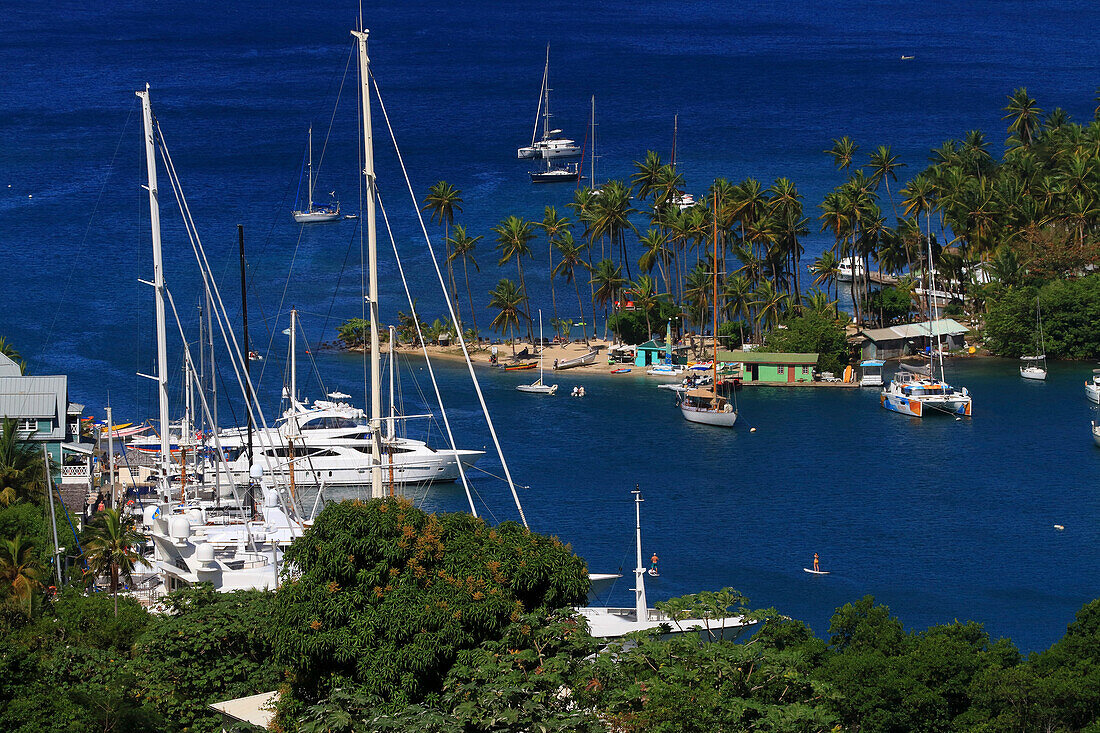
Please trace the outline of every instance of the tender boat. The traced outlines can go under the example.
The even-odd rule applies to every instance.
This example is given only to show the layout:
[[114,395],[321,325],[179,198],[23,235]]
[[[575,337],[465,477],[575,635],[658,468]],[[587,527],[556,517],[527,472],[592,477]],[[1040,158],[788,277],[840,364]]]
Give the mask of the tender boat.
[[1093,420],[1092,425],[1092,433],[1094,441],[1098,447],[1100,444],[1100,424]]
[[939,379],[933,378],[931,366],[918,367],[902,364],[892,380],[882,391],[880,401],[884,408],[908,416],[921,417],[935,413],[965,416],[971,416],[972,400],[966,388],[956,388]]
[[864,267],[862,259],[858,257],[846,257],[839,260],[836,280],[840,282],[852,282],[855,277],[863,277],[864,273]]

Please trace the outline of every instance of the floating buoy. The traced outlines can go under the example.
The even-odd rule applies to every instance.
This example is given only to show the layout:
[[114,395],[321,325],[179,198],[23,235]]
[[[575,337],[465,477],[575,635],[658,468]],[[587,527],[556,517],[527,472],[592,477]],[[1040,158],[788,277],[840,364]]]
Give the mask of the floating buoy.
[[970,346],[968,350],[968,353],[972,355],[976,353],[976,347],[972,346]]
[[750,432],[752,433],[756,432],[757,429],[755,427],[751,427],[753,428],[750,428]]
[[1053,525],[1056,530],[1060,531],[1064,531],[1065,527],[1063,525],[1059,524],[1054,524],[1056,525]]
[[32,194],[28,194],[28,198],[33,198],[33,195]]

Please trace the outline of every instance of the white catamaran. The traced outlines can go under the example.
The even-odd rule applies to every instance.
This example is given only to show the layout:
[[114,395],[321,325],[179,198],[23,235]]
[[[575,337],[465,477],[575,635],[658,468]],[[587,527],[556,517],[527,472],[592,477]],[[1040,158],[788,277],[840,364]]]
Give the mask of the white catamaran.
[[[548,43],[537,114],[530,145],[518,148],[517,159],[549,159],[576,157],[580,155],[582,149],[571,139],[561,138],[562,130],[550,128],[549,93],[549,61],[550,47]],[[542,123],[542,139],[537,139],[540,119]]]

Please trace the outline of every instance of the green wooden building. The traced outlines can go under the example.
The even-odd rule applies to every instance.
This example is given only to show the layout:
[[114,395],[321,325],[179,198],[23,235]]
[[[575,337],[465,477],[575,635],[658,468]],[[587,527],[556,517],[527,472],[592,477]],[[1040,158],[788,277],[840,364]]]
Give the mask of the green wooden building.
[[818,353],[775,353],[735,350],[737,351],[718,351],[719,362],[742,364],[743,382],[784,383],[812,382],[814,369],[817,365]]

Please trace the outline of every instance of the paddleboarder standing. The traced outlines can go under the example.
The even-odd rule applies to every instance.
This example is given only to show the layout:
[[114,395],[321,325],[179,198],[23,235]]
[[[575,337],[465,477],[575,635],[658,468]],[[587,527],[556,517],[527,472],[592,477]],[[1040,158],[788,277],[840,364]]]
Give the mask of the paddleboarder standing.
[[815,551],[813,561],[813,568],[814,572],[820,572],[819,563],[819,555]]

